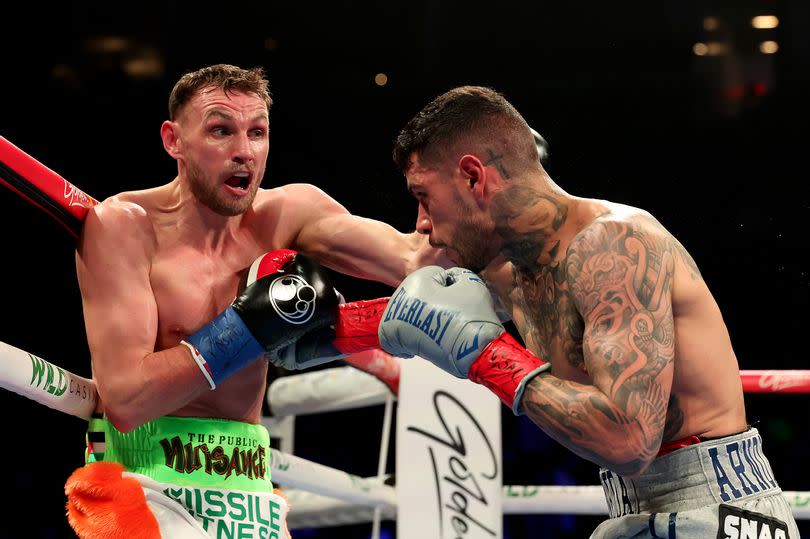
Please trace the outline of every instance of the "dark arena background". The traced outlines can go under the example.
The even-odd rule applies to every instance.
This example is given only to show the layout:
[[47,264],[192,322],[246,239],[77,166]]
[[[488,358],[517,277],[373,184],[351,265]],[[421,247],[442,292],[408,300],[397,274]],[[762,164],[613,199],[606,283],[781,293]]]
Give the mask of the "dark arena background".
[[[0,134],[98,199],[169,182],[176,174],[175,163],[163,150],[159,134],[173,82],[186,71],[219,62],[266,67],[275,103],[271,111],[271,151],[263,187],[303,181],[320,186],[353,213],[386,221],[402,231],[413,230],[417,209],[391,159],[392,142],[399,128],[430,99],[458,84],[484,84],[503,92],[550,144],[547,172],[571,194],[626,203],[651,211],[692,253],[722,310],[742,369],[806,369],[810,278],[806,261],[810,192],[807,169],[810,81],[810,4],[804,0],[656,0],[649,2],[452,2],[419,0],[369,3],[252,1],[216,3],[177,1],[118,4],[110,2],[21,3],[3,8]],[[0,339],[89,378],[90,367],[74,264],[74,241],[55,221],[4,188],[0,190],[4,311]],[[65,518],[63,482],[82,463],[85,422],[0,390],[0,406],[6,418],[2,430],[3,507],[7,511],[0,538],[73,538]],[[375,475],[382,406],[334,414],[327,420],[301,416],[296,425],[295,453],[299,456],[361,475]],[[575,456],[523,418],[516,418],[503,408],[504,485],[596,485],[596,466]],[[747,394],[747,419],[761,430],[774,471],[784,490],[809,491],[808,395]],[[504,538],[585,538],[603,518],[598,516],[505,516]],[[350,301],[391,294],[388,287],[335,275],[338,287]],[[371,526],[367,524],[295,531],[294,538],[369,538]],[[778,17],[776,27],[754,28],[751,19],[764,14]],[[383,537],[395,537],[395,523],[383,522]],[[803,537],[810,537],[810,522],[802,520]]]

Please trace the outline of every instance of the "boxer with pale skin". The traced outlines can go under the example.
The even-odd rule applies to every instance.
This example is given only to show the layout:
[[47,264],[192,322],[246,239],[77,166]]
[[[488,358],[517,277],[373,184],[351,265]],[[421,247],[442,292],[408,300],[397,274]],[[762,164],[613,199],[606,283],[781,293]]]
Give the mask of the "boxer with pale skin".
[[[539,161],[528,125],[516,109],[497,92],[483,87],[460,87],[433,100],[401,130],[393,154],[420,206],[416,225],[434,247],[444,248],[452,262],[466,269],[423,268],[408,277],[394,293],[379,330],[382,347],[397,356],[421,355],[450,373],[486,385],[516,413],[526,415],[547,434],[577,454],[599,465],[611,516],[591,537],[697,537],[724,537],[745,519],[770,530],[771,536],[798,538],[796,523],[764,457],[760,435],[747,425],[738,363],[720,310],[687,249],[648,212],[629,206],[571,195],[555,183]],[[405,305],[419,305],[418,313],[447,313],[440,343],[426,328],[424,318],[405,314]],[[495,292],[523,339],[521,344],[503,330],[484,282]]]
[[[269,305],[256,307],[251,299],[243,301],[235,319],[233,299],[257,285],[239,286],[246,270],[262,253],[282,249],[299,251],[327,267],[354,276],[394,285],[417,267],[438,261],[440,254],[417,233],[404,234],[383,223],[355,216],[320,189],[307,184],[291,184],[269,189],[261,189],[269,148],[269,111],[271,100],[262,71],[217,64],[183,76],[170,94],[169,118],[160,128],[165,151],[177,162],[178,176],[165,185],[146,190],[121,193],[92,208],[86,218],[76,257],[94,379],[100,396],[100,419],[90,425],[89,463],[80,473],[98,463],[115,461],[137,477],[163,537],[216,537],[218,528],[243,525],[226,516],[247,512],[221,507],[229,491],[251,492],[262,499],[254,512],[258,521],[248,522],[256,537],[283,531],[284,501],[274,496],[266,469],[266,431],[258,425],[266,390],[267,356],[279,335],[259,335],[248,318],[263,308],[275,317]],[[90,535],[96,523],[82,516],[93,500],[80,485],[96,480],[82,476],[68,481],[72,525]],[[167,496],[171,510],[153,495],[167,485],[187,484],[188,477],[209,505],[184,509]],[[170,465],[151,463],[155,473],[136,468],[130,455],[135,438],[139,447],[149,447]],[[288,271],[295,254],[280,253],[271,273]],[[108,485],[122,476],[118,468],[97,482]],[[197,461],[189,462],[173,443],[175,437]],[[222,431],[244,444],[220,445]],[[241,340],[246,325],[254,339]],[[253,462],[245,468],[239,457]]]

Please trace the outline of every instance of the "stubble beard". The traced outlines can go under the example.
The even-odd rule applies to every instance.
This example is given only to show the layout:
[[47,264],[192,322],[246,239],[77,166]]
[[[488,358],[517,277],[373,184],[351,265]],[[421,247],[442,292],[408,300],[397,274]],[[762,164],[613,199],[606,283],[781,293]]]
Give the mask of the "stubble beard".
[[204,173],[194,162],[189,160],[186,164],[186,173],[190,188],[195,198],[201,203],[212,211],[222,216],[229,217],[240,215],[246,212],[251,207],[259,187],[260,181],[254,181],[249,195],[240,197],[232,197],[221,194],[220,185],[216,182],[208,182]]
[[470,270],[479,274],[495,256],[491,252],[489,239],[493,231],[487,230],[483,223],[476,221],[470,214],[467,208],[460,204],[458,222],[447,246],[456,253],[456,262],[459,266]]

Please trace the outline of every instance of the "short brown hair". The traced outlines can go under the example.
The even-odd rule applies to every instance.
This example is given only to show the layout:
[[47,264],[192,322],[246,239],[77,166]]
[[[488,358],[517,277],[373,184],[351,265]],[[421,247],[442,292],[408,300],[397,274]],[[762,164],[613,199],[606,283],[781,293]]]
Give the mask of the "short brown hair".
[[226,93],[232,92],[251,93],[256,95],[264,100],[269,111],[272,101],[263,67],[257,67],[246,69],[226,64],[215,64],[183,75],[174,86],[169,98],[169,120],[175,120],[181,110],[193,97],[196,93],[205,88],[216,88],[221,89]]
[[479,86],[461,86],[453,89],[439,96],[429,103],[402,128],[394,144],[393,159],[400,170],[404,173],[409,169],[411,155],[416,153],[425,165],[437,164],[444,159],[457,158],[457,153],[492,148],[511,162],[513,169],[521,169],[537,162],[538,158],[537,150],[531,130],[523,117],[503,95],[493,89]]

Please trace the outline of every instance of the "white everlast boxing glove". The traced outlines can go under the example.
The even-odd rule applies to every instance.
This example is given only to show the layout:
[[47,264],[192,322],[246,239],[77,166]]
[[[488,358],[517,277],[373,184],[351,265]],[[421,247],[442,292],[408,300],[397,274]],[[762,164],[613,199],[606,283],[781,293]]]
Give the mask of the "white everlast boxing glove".
[[426,266],[412,273],[402,282],[390,299],[379,327],[379,341],[384,350],[398,357],[420,356],[449,373],[486,386],[493,392],[517,415],[521,414],[520,404],[526,384],[535,376],[550,369],[550,365],[523,347],[505,330],[496,313],[491,295],[485,284],[474,272],[461,268],[444,269],[437,266]]

